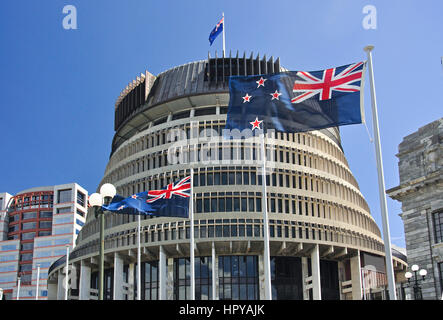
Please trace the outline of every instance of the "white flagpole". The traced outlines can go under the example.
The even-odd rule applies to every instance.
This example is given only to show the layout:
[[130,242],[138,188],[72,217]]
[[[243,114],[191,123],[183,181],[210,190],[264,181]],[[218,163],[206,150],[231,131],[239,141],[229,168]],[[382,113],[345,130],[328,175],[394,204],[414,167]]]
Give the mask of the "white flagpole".
[[224,12],[222,13],[223,21],[223,31],[222,29],[223,35],[223,57],[225,57],[225,25],[226,27],[224,17]]
[[270,267],[270,257],[269,234],[268,218],[267,197],[267,193],[266,170],[266,158],[265,143],[264,132],[260,134],[261,140],[261,146],[262,170],[262,197],[263,209],[264,231],[264,258],[263,256],[264,264],[265,292],[265,300],[272,300],[271,276]]
[[141,224],[141,218],[139,213],[138,215],[138,237],[137,242],[138,240],[137,259],[137,300],[141,300],[141,238],[140,234]]
[[20,293],[21,281],[21,277],[19,274],[17,281],[18,279],[17,289],[17,293],[16,300],[20,300]]
[[67,249],[66,258],[66,268],[65,289],[65,300],[68,300],[69,281],[69,245],[66,245],[66,251]]
[[39,292],[39,286],[40,270],[40,264],[37,264],[37,271],[36,288],[36,293],[35,300],[38,300]]
[[195,281],[194,250],[194,225],[193,192],[193,181],[194,171],[192,165],[191,166],[190,172],[191,176],[191,181],[189,210],[190,228],[190,259],[191,287],[191,300],[195,300]]
[[376,96],[371,52],[374,46],[366,46],[363,50],[367,52],[368,61],[368,65],[371,87],[372,113],[374,132],[374,136],[376,155],[378,177],[380,204],[382,216],[383,233],[385,250],[386,260],[386,270],[388,281],[389,294],[390,300],[397,300],[395,286],[395,280],[392,261],[391,242],[390,238],[389,223],[385,190],[385,183],[384,179],[382,158],[379,128]]

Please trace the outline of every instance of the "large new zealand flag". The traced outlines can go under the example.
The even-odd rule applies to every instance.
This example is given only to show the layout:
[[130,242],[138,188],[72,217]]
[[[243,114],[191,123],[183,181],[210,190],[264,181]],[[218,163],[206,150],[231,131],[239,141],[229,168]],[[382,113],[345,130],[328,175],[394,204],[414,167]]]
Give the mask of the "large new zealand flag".
[[272,129],[283,132],[300,132],[321,129],[329,127],[361,123],[364,119],[363,104],[363,85],[365,66],[365,61],[353,64],[319,71],[308,72],[302,71],[292,71],[269,74],[249,76],[231,76],[229,81],[230,99],[226,125],[226,129]]

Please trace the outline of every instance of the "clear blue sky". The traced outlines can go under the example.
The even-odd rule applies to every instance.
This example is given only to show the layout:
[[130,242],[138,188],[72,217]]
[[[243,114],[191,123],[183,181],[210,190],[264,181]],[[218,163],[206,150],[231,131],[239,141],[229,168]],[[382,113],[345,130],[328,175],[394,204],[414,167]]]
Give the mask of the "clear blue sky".
[[[76,182],[93,192],[101,179],[109,156],[113,132],[114,103],[121,90],[141,72],[146,69],[155,74],[191,61],[206,59],[209,51],[213,54],[222,48],[221,36],[209,47],[208,34],[225,12],[227,50],[280,57],[282,65],[290,70],[317,70],[364,60],[363,47],[368,44],[376,45],[373,53],[386,188],[398,186],[398,145],[404,137],[426,124],[442,117],[443,70],[439,59],[443,56],[442,19],[443,5],[441,1],[322,0],[308,1],[279,0],[271,1],[198,1],[96,0],[92,1],[20,0],[5,0],[0,2],[0,90],[1,96],[0,131],[1,146],[0,169],[0,192],[15,193],[31,187]],[[382,230],[379,202],[374,145],[370,143],[364,125],[342,127],[342,139],[345,155],[378,224]],[[398,215],[401,211],[400,203],[388,198],[392,243],[405,247],[403,225]],[[65,14],[61,11],[66,4],[77,7],[78,30],[64,30],[62,23]],[[363,7],[370,4],[377,8],[377,29],[368,31],[362,27]],[[365,94],[366,116],[372,134],[369,82],[368,77]]]

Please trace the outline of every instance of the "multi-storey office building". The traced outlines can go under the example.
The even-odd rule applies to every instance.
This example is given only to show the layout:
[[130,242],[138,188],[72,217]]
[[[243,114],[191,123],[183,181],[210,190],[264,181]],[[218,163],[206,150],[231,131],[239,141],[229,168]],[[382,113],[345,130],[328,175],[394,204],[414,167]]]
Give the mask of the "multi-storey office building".
[[6,299],[17,299],[18,284],[20,286],[19,299],[36,299],[37,274],[39,270],[39,278],[38,299],[47,299],[47,272],[51,263],[67,253],[67,245],[71,251],[79,232],[86,221],[88,192],[76,183],[34,188],[25,190],[13,196],[4,197],[1,193],[0,198],[8,199],[2,211],[5,218],[4,223],[6,230],[0,242],[0,286],[4,291]]
[[[146,190],[159,189],[190,174],[190,165],[194,166],[195,250],[196,299],[264,299],[263,242],[263,197],[268,201],[269,215],[273,299],[359,299],[371,289],[374,296],[383,296],[386,283],[383,243],[377,226],[349,168],[341,145],[338,127],[305,133],[267,135],[267,195],[262,194],[261,162],[257,161],[260,145],[252,140],[223,140],[220,136],[225,124],[229,98],[228,79],[230,75],[263,74],[281,71],[279,60],[254,58],[214,58],[182,65],[155,76],[147,72],[128,86],[117,100],[115,108],[115,132],[110,159],[101,183],[113,183],[120,195],[127,196]],[[143,217],[141,236],[142,256],[141,299],[185,299],[190,297],[190,219]],[[105,299],[135,299],[137,290],[137,217],[112,213],[105,216]],[[74,286],[79,288],[78,295],[71,293],[71,299],[97,299],[99,221],[90,213],[85,225],[79,235],[77,246],[70,256],[69,264],[76,270]],[[49,293],[52,298],[60,297],[61,272],[66,262],[65,256],[51,266],[49,280],[54,291]],[[394,265],[397,273],[405,269],[404,257],[394,256]]]

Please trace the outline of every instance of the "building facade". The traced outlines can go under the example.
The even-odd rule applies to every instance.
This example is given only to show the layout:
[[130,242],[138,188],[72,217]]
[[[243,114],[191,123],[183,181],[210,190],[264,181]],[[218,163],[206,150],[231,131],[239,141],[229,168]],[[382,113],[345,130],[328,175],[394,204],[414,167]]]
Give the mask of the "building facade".
[[443,117],[421,128],[417,131],[405,137],[399,146],[399,151],[397,155],[399,159],[399,169],[400,185],[386,191],[390,197],[402,203],[402,211],[400,215],[404,224],[408,262],[409,266],[416,264],[428,271],[422,286],[423,299],[441,299],[443,292],[443,174]]
[[[116,186],[118,195],[127,196],[146,190],[159,189],[190,174],[190,167],[194,167],[194,212],[196,299],[264,299],[263,243],[263,218],[264,198],[268,205],[273,299],[361,299],[369,292],[375,297],[385,297],[386,280],[383,243],[377,226],[350,170],[343,152],[338,128],[294,134],[268,133],[266,137],[267,169],[267,196],[262,195],[260,144],[252,139],[224,140],[222,136],[229,99],[228,76],[233,75],[267,74],[283,70],[278,59],[240,56],[212,58],[179,66],[155,76],[146,72],[128,85],[117,100],[115,107],[115,132],[110,158],[100,185],[110,182]],[[190,297],[190,220],[181,218],[142,217],[141,244],[141,299],[186,299]],[[135,299],[137,291],[137,217],[107,212],[105,219],[105,299]],[[78,295],[70,292],[70,299],[97,299],[99,220],[90,214],[79,236],[77,245],[68,261],[74,271]],[[54,290],[50,295],[54,299],[61,296],[59,289],[64,278],[61,273],[66,262],[66,256],[52,265],[48,281]],[[406,264],[403,258],[393,257],[396,273],[403,272]]]
[[0,286],[3,290],[6,300],[22,299],[35,299],[37,292],[37,274],[39,274],[38,289],[38,300],[48,300],[47,279],[48,269],[54,261],[67,254],[67,249],[72,250],[79,232],[86,220],[88,192],[76,183],[55,186],[34,188],[25,190],[13,196],[5,193],[0,194],[0,201],[3,205],[1,213],[3,218],[1,222],[2,236],[0,240]]

